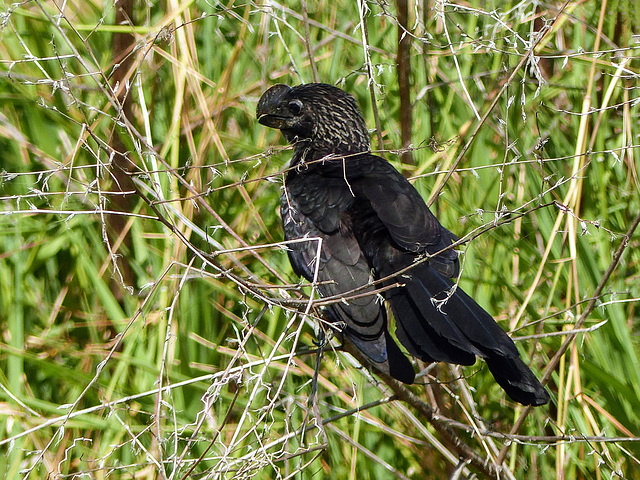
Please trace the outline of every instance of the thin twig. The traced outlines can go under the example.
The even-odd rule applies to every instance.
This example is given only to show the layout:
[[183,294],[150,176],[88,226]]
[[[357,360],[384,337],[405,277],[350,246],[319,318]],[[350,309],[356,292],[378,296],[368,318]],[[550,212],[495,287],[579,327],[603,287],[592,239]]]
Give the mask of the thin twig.
[[306,0],[301,0],[301,7],[302,11],[304,28],[305,38],[305,47],[306,47],[312,71],[314,82],[318,82],[320,81],[314,57],[313,49],[311,45],[309,23],[309,18],[307,8],[307,4]]
[[411,152],[408,148],[411,144],[412,134],[412,106],[410,96],[410,75],[411,69],[410,58],[411,60],[410,52],[412,36],[408,35],[408,0],[397,0],[397,34],[398,38],[397,45],[397,66],[398,88],[400,104],[400,120],[401,148],[405,149],[401,154],[400,159],[403,164],[413,164]]

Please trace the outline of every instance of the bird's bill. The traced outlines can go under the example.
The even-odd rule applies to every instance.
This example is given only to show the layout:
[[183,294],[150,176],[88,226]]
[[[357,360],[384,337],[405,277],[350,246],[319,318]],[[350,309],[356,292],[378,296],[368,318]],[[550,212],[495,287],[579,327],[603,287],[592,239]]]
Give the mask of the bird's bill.
[[286,128],[288,124],[289,119],[287,117],[275,115],[265,113],[258,115],[258,122],[263,125],[269,127],[279,129]]

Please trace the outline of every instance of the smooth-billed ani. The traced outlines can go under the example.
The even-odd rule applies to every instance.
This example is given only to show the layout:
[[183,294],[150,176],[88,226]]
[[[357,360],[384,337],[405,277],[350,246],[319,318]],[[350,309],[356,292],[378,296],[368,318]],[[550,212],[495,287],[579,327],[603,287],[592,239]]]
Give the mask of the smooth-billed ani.
[[[257,106],[257,119],[265,126],[280,129],[294,149],[281,200],[281,212],[286,239],[321,238],[320,262],[317,269],[318,290],[323,297],[343,298],[325,308],[331,322],[341,326],[349,339],[381,369],[404,383],[413,383],[415,374],[413,367],[388,332],[386,311],[380,295],[388,302],[395,317],[397,337],[410,354],[427,362],[439,361],[464,365],[474,365],[477,356],[484,358],[496,380],[513,400],[526,405],[541,405],[549,402],[549,395],[521,358],[513,341],[476,302],[450,280],[460,273],[457,253],[450,246],[456,237],[439,223],[415,188],[387,161],[370,153],[369,135],[361,113],[353,97],[335,86],[315,83],[291,87],[281,84],[273,86],[262,95]],[[295,273],[311,281],[315,278],[318,240],[290,243],[289,257]]]

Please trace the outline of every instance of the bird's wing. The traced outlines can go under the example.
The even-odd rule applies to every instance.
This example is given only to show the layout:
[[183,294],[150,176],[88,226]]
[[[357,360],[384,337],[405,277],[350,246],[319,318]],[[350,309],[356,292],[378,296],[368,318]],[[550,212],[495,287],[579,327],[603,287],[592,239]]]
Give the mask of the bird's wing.
[[[345,323],[349,330],[362,339],[374,340],[380,337],[385,324],[385,312],[373,291],[369,266],[355,238],[347,232],[340,232],[339,228],[330,233],[322,231],[311,218],[303,213],[293,197],[282,196],[281,209],[286,239],[303,240],[289,244],[289,257],[295,272],[310,281],[317,280],[319,293],[324,297],[342,296],[350,294],[357,297],[330,305],[330,309],[337,320]],[[370,357],[379,362],[383,360],[384,351],[377,353],[369,351]]]
[[[343,225],[339,225],[341,215],[334,215],[338,207],[327,202],[327,198],[336,198],[340,196],[319,188],[322,193],[316,196],[311,192],[301,205],[298,201],[299,196],[290,191],[288,183],[281,198],[281,210],[286,240],[303,239],[289,244],[289,259],[296,273],[310,281],[317,280],[319,293],[324,298],[335,297],[336,303],[329,304],[326,309],[329,317],[333,322],[342,324],[343,330],[355,344],[383,370],[405,383],[412,383],[414,376],[413,368],[388,333],[385,307],[376,294],[369,265],[352,233]],[[315,209],[308,202],[318,202]],[[309,211],[311,217],[303,212],[303,208]],[[324,212],[325,216],[321,216],[318,212]]]
[[[439,254],[429,261],[430,265],[449,279],[459,274],[459,263],[457,254],[453,249],[437,254],[442,250],[452,244],[458,238],[441,225],[436,217],[431,212],[418,192],[409,181],[388,162],[380,157],[367,153],[346,158],[343,162],[335,159],[323,165],[321,170],[324,177],[341,185],[342,198],[327,198],[324,207],[322,200],[318,206],[322,212],[322,216],[326,219],[326,211],[340,199],[343,203],[339,206],[344,207],[345,200],[353,202],[353,198],[343,198],[347,193],[368,200],[373,210],[386,229],[395,244],[401,249],[414,254],[426,253],[430,255]],[[326,192],[309,191],[307,195],[331,195]],[[304,185],[308,188],[312,181]]]
[[308,218],[317,229],[325,233],[334,233],[340,226],[343,212],[351,206],[354,200],[353,196],[342,178],[319,174],[317,168],[311,171],[287,176],[286,185],[283,197],[283,206],[289,206],[295,201],[295,211]]

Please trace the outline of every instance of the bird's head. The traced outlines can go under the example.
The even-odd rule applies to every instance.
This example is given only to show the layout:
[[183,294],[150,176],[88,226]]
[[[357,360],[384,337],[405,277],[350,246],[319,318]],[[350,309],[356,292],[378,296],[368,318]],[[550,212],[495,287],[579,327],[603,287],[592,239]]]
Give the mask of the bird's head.
[[331,85],[318,83],[312,83],[292,87],[282,84],[275,85],[266,91],[259,100],[256,113],[259,122],[268,127],[280,129],[287,140],[295,146],[313,149],[319,155],[360,153],[369,151],[370,147],[369,135],[361,113],[353,97],[342,90]]

